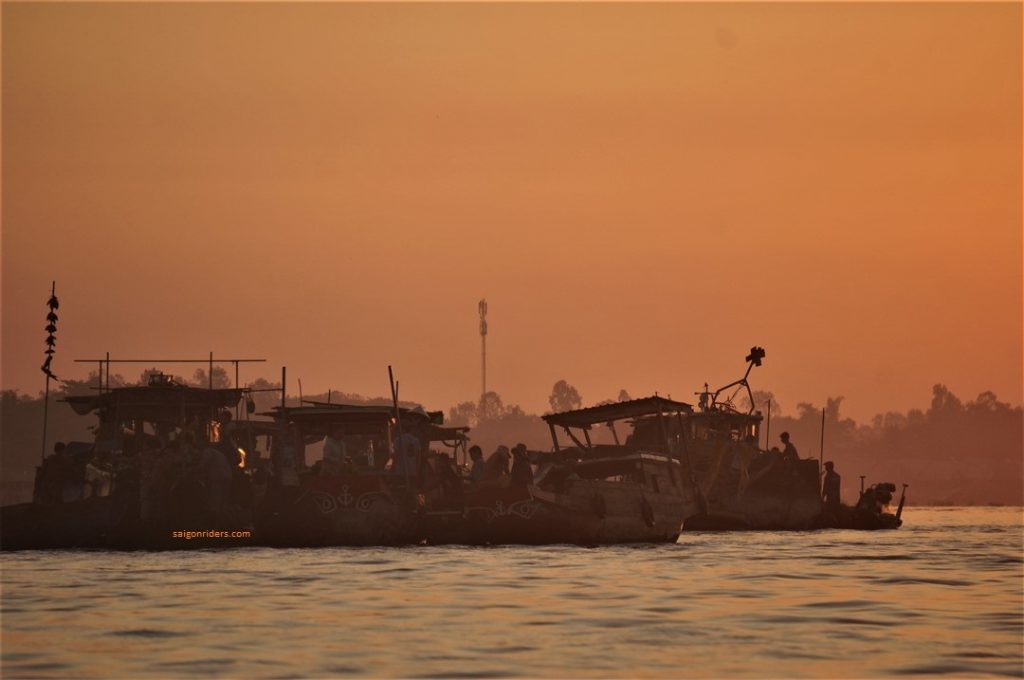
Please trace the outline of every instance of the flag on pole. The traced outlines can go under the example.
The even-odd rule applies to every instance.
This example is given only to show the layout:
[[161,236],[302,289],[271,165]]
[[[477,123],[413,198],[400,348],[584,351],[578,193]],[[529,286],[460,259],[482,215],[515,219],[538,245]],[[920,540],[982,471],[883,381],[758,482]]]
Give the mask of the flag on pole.
[[51,290],[51,296],[47,303],[49,310],[46,318],[48,323],[44,328],[48,333],[45,342],[47,347],[44,353],[46,357],[41,367],[42,372],[50,378],[57,380],[57,376],[52,373],[51,369],[51,365],[55,351],[56,339],[55,334],[57,330],[56,322],[59,320],[56,311],[59,307],[59,301],[55,294],[55,281]]

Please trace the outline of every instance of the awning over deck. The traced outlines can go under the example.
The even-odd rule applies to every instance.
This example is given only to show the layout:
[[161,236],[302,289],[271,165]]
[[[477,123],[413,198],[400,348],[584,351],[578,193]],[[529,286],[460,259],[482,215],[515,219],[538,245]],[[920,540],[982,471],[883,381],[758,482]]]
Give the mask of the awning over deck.
[[[272,411],[262,414],[278,419],[282,418],[302,429],[307,434],[330,434],[339,429],[349,435],[376,434],[385,432],[395,414],[393,407],[378,405],[362,405],[330,404],[318,402],[294,407],[275,407]],[[438,429],[438,439],[452,439],[455,435],[448,431],[456,429],[438,427],[443,420],[442,412],[427,412],[420,409],[399,408],[403,428],[423,428],[431,432]]]
[[209,389],[173,384],[157,386],[134,386],[114,389],[94,395],[73,396],[63,399],[80,415],[85,415],[93,411],[115,411],[120,419],[137,419],[154,422],[175,421],[196,416],[206,417],[217,410],[236,407],[243,393],[244,389]]
[[541,417],[550,425],[565,427],[589,428],[591,425],[632,418],[655,415],[659,413],[667,414],[682,413],[693,413],[692,405],[657,396],[649,397],[551,414]]

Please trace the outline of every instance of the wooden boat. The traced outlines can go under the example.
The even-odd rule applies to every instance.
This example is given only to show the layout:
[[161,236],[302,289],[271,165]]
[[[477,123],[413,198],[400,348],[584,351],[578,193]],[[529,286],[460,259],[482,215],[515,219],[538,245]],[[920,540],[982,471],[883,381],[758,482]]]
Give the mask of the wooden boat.
[[[589,432],[596,425],[647,418],[663,421],[678,411],[690,409],[689,405],[655,396],[543,416],[552,432],[553,452],[528,452],[537,470],[531,483],[516,483],[508,476],[466,484],[458,502],[443,509],[426,509],[426,540],[430,543],[510,544],[568,543],[589,545],[646,542],[671,542],[677,540],[684,518],[697,512],[697,498],[680,461],[669,453],[669,441],[608,445],[591,443]],[[575,446],[564,448],[556,430],[560,428]]]
[[[760,365],[765,353],[762,348],[754,347],[746,358],[748,365],[744,377],[713,392],[704,387],[697,411],[683,414],[670,427],[670,434],[677,442],[677,448],[691,473],[701,496],[702,512],[685,520],[684,530],[805,530],[828,527],[867,529],[895,528],[901,525],[899,514],[888,513],[884,507],[895,488],[892,484],[878,485],[877,504],[863,500],[857,507],[827,512],[822,500],[820,460],[789,458],[776,450],[764,451],[758,445],[763,414],[753,408],[753,396],[747,381],[752,368]],[[731,388],[746,389],[750,405],[745,411],[736,408],[730,399],[721,396]],[[652,438],[661,435],[651,424],[637,427],[637,436]],[[890,492],[886,500],[883,487]]]
[[873,484],[861,492],[857,504],[851,507],[845,504],[832,508],[825,506],[817,524],[817,528],[829,528],[863,530],[898,529],[902,524],[902,513],[906,499],[906,486],[904,484],[897,510],[893,513],[890,508],[896,488],[894,484],[887,482]]
[[[423,515],[426,503],[420,487],[424,453],[432,443],[446,442],[453,447],[465,446],[465,428],[443,428],[441,413],[415,409],[309,402],[299,407],[278,407],[271,413],[281,434],[274,444],[272,481],[260,502],[256,518],[256,533],[260,544],[276,546],[367,545],[399,545],[417,543],[423,539]],[[313,465],[306,465],[307,448],[323,446],[324,456]],[[396,466],[393,451],[403,452],[408,465]],[[298,452],[294,462],[288,450]]]
[[[238,405],[244,389],[204,389],[178,384],[162,374],[155,374],[148,385],[110,389],[94,395],[69,397],[64,400],[80,415],[94,414],[98,420],[94,442],[71,442],[44,460],[37,470],[34,501],[2,508],[0,542],[4,549],[129,547],[133,548],[183,547],[183,541],[175,538],[174,532],[200,533],[214,528],[226,532],[245,532],[249,529],[251,506],[245,469],[230,465],[222,450],[228,442],[220,437],[230,409]],[[188,547],[198,547],[209,542],[198,536]]]

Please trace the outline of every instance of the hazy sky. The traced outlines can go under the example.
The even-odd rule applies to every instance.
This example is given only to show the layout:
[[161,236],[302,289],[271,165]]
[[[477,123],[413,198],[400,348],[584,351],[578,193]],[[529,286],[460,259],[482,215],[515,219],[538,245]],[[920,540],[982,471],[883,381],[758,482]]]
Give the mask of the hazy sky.
[[740,376],[748,347],[762,344],[769,354],[753,385],[774,391],[790,413],[798,401],[846,395],[845,412],[861,420],[883,410],[926,406],[937,380],[969,399],[985,388],[1019,404],[1022,384],[1021,4],[122,4],[26,4],[3,2],[2,384],[6,388],[41,390],[45,303],[53,277],[61,300],[56,374],[83,378],[88,368],[70,360],[110,352],[116,357],[235,355],[267,357],[269,378],[285,363],[307,393],[329,387],[367,394],[387,392],[387,363],[394,365],[406,396],[438,409],[478,396],[481,382],[476,302],[485,295],[490,304],[488,386],[528,410],[544,409],[553,382],[565,377],[589,403],[627,391],[690,398],[705,380],[718,385]]

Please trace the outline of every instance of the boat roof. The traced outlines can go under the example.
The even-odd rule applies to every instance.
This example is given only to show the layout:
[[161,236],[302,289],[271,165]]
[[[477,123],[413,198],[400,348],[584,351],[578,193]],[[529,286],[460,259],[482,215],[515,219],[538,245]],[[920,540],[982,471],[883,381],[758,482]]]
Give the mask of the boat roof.
[[[308,433],[317,433],[328,434],[340,428],[347,434],[372,434],[382,432],[394,416],[394,408],[389,406],[371,405],[330,404],[318,402],[299,406],[274,407],[272,411],[261,414],[288,421],[300,427]],[[443,412],[427,412],[420,408],[412,409],[400,407],[399,411],[404,425],[409,425],[428,428],[429,432],[437,434],[437,440],[455,438],[460,428],[442,427],[443,419]],[[464,427],[462,436],[469,429]]]
[[692,405],[658,396],[649,397],[545,415],[541,417],[551,425],[586,428],[593,424],[666,413],[693,413]]
[[120,387],[92,395],[70,396],[63,399],[81,416],[94,411],[116,410],[120,417],[154,421],[175,421],[196,416],[208,416],[211,412],[236,406],[245,390],[238,388],[211,389],[169,383],[158,385]]
[[[607,455],[599,457],[587,458],[581,458],[574,463],[583,466],[609,464],[615,462],[631,461],[640,462],[646,461],[654,463],[667,463],[680,466],[680,462],[676,459],[661,453],[641,451],[635,451],[621,455]],[[625,447],[614,447],[620,449]]]

